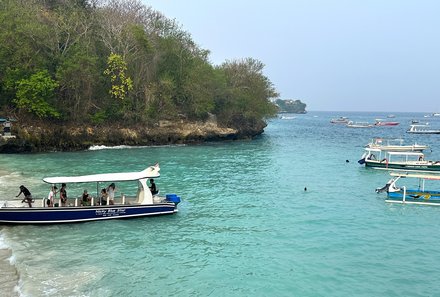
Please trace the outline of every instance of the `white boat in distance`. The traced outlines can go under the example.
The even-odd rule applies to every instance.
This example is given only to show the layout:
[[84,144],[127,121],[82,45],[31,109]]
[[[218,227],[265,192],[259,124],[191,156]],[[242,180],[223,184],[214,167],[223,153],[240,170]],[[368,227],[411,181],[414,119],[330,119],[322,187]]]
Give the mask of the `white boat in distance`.
[[428,124],[424,125],[419,125],[413,124],[415,125],[410,125],[410,129],[406,131],[407,133],[418,134],[440,134],[440,129],[430,129]]
[[376,149],[384,151],[407,152],[421,152],[429,148],[429,146],[415,143],[411,145],[404,145],[404,139],[400,138],[374,138],[371,142],[366,145],[366,147],[372,149]]
[[119,198],[115,198],[113,205],[107,196],[107,201],[99,199],[91,198],[90,203],[81,203],[82,198],[78,198],[68,199],[67,206],[59,206],[62,204],[54,200],[54,207],[48,207],[47,198],[34,198],[30,205],[14,200],[6,200],[0,202],[0,224],[51,224],[80,222],[102,220],[128,218],[167,214],[173,214],[177,212],[177,205],[180,201],[180,197],[175,194],[169,194],[164,197],[152,194],[146,182],[151,178],[158,178],[160,169],[159,164],[147,168],[143,171],[137,172],[110,173],[65,177],[48,177],[43,179],[44,182],[54,185],[65,183],[97,183],[97,191],[101,182],[123,182],[134,181],[138,183],[138,188],[136,196],[132,197],[127,197],[123,195]]
[[373,126],[373,125],[367,122],[357,122],[349,121],[346,125],[347,127],[352,128],[372,128]]
[[330,120],[330,123],[337,124],[347,124],[349,121],[350,120],[346,117],[341,116],[338,118],[334,118]]

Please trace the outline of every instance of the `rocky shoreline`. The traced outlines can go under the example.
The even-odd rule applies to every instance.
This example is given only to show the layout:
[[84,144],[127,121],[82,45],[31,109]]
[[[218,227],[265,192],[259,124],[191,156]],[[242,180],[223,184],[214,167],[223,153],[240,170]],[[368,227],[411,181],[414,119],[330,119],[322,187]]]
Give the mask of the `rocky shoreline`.
[[17,137],[14,139],[0,140],[0,153],[28,153],[52,151],[75,151],[84,150],[95,145],[115,146],[119,145],[144,146],[179,144],[193,144],[207,142],[231,140],[250,139],[263,133],[266,126],[265,122],[258,123],[252,126],[237,128],[220,127],[217,123],[212,121],[204,122],[174,122],[162,121],[154,127],[148,127],[140,125],[132,126],[123,126],[119,124],[95,126],[87,125],[76,125],[61,123],[15,123],[11,133]]

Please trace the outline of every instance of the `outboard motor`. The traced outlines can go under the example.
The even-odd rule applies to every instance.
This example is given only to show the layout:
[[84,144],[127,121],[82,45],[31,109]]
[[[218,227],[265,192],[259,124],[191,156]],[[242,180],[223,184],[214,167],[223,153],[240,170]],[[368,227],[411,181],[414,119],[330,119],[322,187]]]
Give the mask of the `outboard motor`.
[[389,188],[391,184],[389,183],[387,183],[384,187],[380,188],[376,188],[376,193],[381,193],[387,191],[385,192],[389,192]]
[[166,194],[166,200],[167,202],[171,202],[175,204],[176,205],[181,202],[180,197],[175,194]]
[[400,191],[400,188],[396,187],[395,183],[400,177],[396,178],[393,178],[387,182],[387,183],[384,187],[380,188],[375,189],[376,193],[386,192],[385,191],[388,193],[391,192],[395,192]]

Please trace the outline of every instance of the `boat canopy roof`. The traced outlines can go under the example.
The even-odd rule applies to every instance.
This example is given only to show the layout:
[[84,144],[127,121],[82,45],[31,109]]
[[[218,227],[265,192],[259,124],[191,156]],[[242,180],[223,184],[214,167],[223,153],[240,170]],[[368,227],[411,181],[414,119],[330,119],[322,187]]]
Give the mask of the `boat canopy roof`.
[[365,148],[365,151],[374,152],[382,152],[382,150],[377,148],[372,148],[369,147]]
[[78,176],[53,177],[49,177],[43,178],[44,182],[52,184],[69,183],[75,183],[98,182],[123,181],[130,181],[139,180],[145,178],[156,178],[160,176],[160,170],[159,163],[155,165],[151,166],[142,171],[138,172],[109,173]]
[[401,172],[390,172],[390,176],[403,177],[418,178],[422,179],[433,180],[440,180],[440,175],[428,174],[415,173]]
[[424,156],[424,154],[420,152],[388,152],[389,155],[399,155],[416,156]]

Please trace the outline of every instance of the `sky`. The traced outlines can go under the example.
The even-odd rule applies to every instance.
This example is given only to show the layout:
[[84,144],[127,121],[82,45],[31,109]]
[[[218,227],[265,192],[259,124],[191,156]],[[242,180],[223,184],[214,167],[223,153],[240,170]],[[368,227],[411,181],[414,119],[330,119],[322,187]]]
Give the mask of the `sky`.
[[226,61],[250,57],[261,61],[265,66],[263,73],[273,84],[282,99],[298,99],[307,104],[307,111],[333,111],[440,112],[440,1],[432,0],[257,0],[142,0],[143,4],[163,13],[168,19],[175,19],[201,48],[209,50],[211,64],[218,65]]

